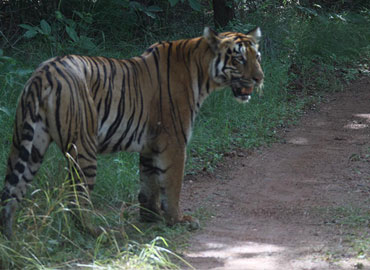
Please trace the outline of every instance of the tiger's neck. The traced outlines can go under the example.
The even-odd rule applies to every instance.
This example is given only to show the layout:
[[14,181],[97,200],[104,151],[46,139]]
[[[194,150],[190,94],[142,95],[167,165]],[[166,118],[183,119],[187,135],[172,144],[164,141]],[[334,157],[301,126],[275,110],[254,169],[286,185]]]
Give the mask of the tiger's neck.
[[206,40],[202,37],[190,39],[168,42],[156,44],[153,50],[154,57],[161,56],[166,56],[162,60],[161,75],[162,81],[166,81],[169,83],[165,86],[170,94],[171,91],[177,96],[184,98],[183,93],[186,92],[189,101],[194,112],[192,121],[193,121],[201,106],[205,100],[219,85],[210,78],[209,68],[214,57],[214,55]]
[[[159,122],[161,127],[167,130],[174,130],[174,133],[178,134],[178,141],[185,144],[190,140],[191,132],[196,116],[203,102],[218,86],[210,77],[209,72],[209,67],[214,56],[207,42],[202,38],[196,38],[192,39],[159,43],[155,44],[142,55],[123,61],[129,68],[131,79],[137,87],[144,90],[143,99],[150,123],[155,127]],[[136,75],[139,70],[141,70],[139,78]]]

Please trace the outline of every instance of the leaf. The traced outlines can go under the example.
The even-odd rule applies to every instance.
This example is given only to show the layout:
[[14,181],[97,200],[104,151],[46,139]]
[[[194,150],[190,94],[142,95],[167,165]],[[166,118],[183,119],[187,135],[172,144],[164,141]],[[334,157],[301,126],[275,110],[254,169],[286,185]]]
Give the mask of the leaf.
[[29,38],[29,39],[37,35],[39,33],[35,30],[34,29],[27,31],[24,35],[24,37]]
[[130,1],[129,5],[131,9],[134,9],[142,11],[143,9],[143,7],[139,2],[135,1]]
[[74,11],[72,12],[81,18],[83,18],[83,17],[82,13],[77,11]]
[[168,0],[172,8],[173,7],[180,1],[178,0]]
[[93,42],[91,38],[82,35],[81,37],[80,35],[80,41],[81,47],[82,47],[89,50],[94,49],[96,46]]
[[51,28],[48,22],[44,20],[41,20],[40,24],[42,32],[44,33],[42,34],[49,35],[50,35],[51,31]]
[[6,107],[1,107],[0,105],[0,112],[2,112],[9,116],[10,116],[10,112],[9,111]]
[[201,5],[199,1],[200,0],[189,0],[189,3],[192,9],[198,11],[202,10],[201,9]]
[[70,38],[75,42],[76,42],[80,39],[79,38],[75,30],[75,29],[72,28],[68,26],[66,26],[66,31]]
[[55,15],[57,19],[58,20],[62,20],[64,18],[63,14],[59,11],[55,11]]
[[156,18],[156,15],[153,13],[149,11],[144,10],[143,12],[148,16],[154,19]]
[[0,49],[0,57],[3,56],[3,51],[4,50]]
[[147,11],[152,12],[161,12],[164,10],[158,6],[154,5],[151,6],[147,7]]
[[33,71],[32,69],[18,69],[16,72],[17,75],[20,76],[26,76],[30,75]]
[[315,10],[308,8],[300,6],[297,6],[298,10],[299,8],[304,14],[305,12],[307,16],[308,15],[318,16],[318,14]]
[[35,27],[30,25],[24,24],[19,24],[20,27],[25,29],[28,30],[35,30]]
[[8,63],[15,64],[16,62],[16,60],[10,57],[6,56],[0,56],[0,62],[10,62]]

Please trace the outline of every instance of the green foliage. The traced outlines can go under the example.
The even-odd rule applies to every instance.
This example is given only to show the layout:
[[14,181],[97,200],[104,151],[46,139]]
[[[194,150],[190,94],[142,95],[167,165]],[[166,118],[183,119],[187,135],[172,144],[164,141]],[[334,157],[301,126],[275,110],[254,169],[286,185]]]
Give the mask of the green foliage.
[[[253,148],[272,143],[277,140],[276,131],[297,119],[305,108],[320,99],[320,95],[341,89],[342,84],[357,77],[359,63],[364,71],[368,71],[368,60],[370,56],[370,14],[368,10],[356,13],[347,12],[343,13],[328,12],[322,7],[307,5],[291,5],[286,1],[247,1],[248,7],[240,2],[236,20],[230,23],[227,30],[246,32],[257,25],[261,27],[264,39],[261,45],[265,81],[264,94],[260,97],[256,92],[249,104],[241,105],[235,102],[229,89],[217,92],[207,99],[198,116],[188,152],[187,173],[195,173],[201,170],[212,170],[223,157],[224,153],[240,147]],[[139,186],[138,154],[119,153],[99,157],[97,183],[91,199],[95,209],[86,209],[95,224],[111,229],[96,238],[75,228],[70,213],[69,201],[74,194],[67,188],[66,163],[58,148],[52,145],[45,157],[43,165],[36,177],[34,186],[17,215],[16,239],[13,244],[0,237],[0,261],[12,269],[79,268],[128,269],[137,267],[146,269],[177,268],[171,261],[179,259],[174,252],[185,240],[177,240],[186,234],[183,226],[168,228],[162,223],[149,225],[137,222],[138,205],[136,200]],[[52,55],[70,53],[103,55],[123,58],[138,55],[150,44],[160,40],[170,40],[201,35],[204,24],[210,24],[209,7],[200,1],[170,0],[155,1],[99,0],[95,1],[59,1],[59,7],[46,16],[20,21],[23,37],[15,48],[0,50],[0,121],[2,125],[0,132],[0,176],[5,175],[7,157],[11,143],[12,129],[17,99],[24,83],[38,64]],[[367,216],[362,213],[359,217],[344,216],[340,220],[344,225],[354,221],[363,225]],[[48,6],[48,1],[38,1],[40,5]],[[16,0],[12,5],[26,1]]]
[[153,19],[157,18],[157,13],[164,11],[162,9],[162,8],[156,5],[154,5],[146,6],[138,2],[134,1],[127,1],[123,3],[125,3],[126,7],[139,13],[142,13]]
[[50,56],[53,56],[59,53],[77,49],[86,53],[93,52],[96,48],[96,44],[94,44],[93,39],[87,36],[88,28],[93,22],[91,14],[87,13],[74,11],[73,13],[77,19],[68,19],[59,11],[55,11],[55,19],[53,23],[49,23],[45,20],[41,20],[39,26],[33,26],[26,24],[20,24],[20,27],[27,30],[23,35],[26,39],[39,38],[43,44],[47,44],[50,50]]
[[348,205],[331,208],[323,209],[316,209],[320,212],[324,213],[327,219],[327,223],[333,226],[339,226],[340,228],[343,239],[344,242],[348,243],[353,254],[359,258],[369,258],[370,254],[370,235],[367,229],[365,229],[369,227],[370,217],[369,201],[365,201],[362,205],[358,206]]
[[20,63],[15,59],[11,57],[7,56],[5,56],[3,51],[4,50],[0,49],[0,80],[2,83],[2,91],[0,92],[6,92],[6,87],[10,87],[11,88],[18,84],[18,85],[22,85],[22,84],[18,82],[19,77],[29,76],[32,71],[33,70],[31,70],[27,68],[22,68],[20,67]]
[[2,126],[0,130],[1,143],[0,144],[0,160],[2,160],[0,167],[0,174],[2,177],[5,173],[5,166],[11,140],[14,116],[16,103],[19,95],[20,90],[23,86],[25,81],[33,71],[14,58],[4,55],[3,49],[0,49],[0,122]]
[[[170,229],[163,224],[155,224],[156,228],[147,224],[138,223],[135,217],[138,210],[138,204],[129,204],[117,199],[112,201],[107,196],[101,200],[96,195],[92,205],[89,200],[85,204],[81,200],[76,202],[76,179],[66,178],[61,174],[53,174],[57,172],[63,172],[64,161],[54,146],[45,158],[45,164],[38,175],[38,188],[28,195],[17,215],[16,224],[16,233],[10,243],[0,233],[0,268],[5,269],[41,269],[70,268],[77,269],[85,267],[98,267],[104,269],[177,269],[176,265],[173,264],[172,260],[186,262],[173,251],[178,244],[174,245],[173,240],[169,242],[159,235],[172,231],[167,235],[172,235],[172,239],[181,237],[184,233],[184,228],[179,227]],[[89,221],[88,225],[103,228],[103,232],[97,237],[76,227],[76,218],[79,219],[79,213]],[[68,170],[74,170],[73,166],[69,166]]]

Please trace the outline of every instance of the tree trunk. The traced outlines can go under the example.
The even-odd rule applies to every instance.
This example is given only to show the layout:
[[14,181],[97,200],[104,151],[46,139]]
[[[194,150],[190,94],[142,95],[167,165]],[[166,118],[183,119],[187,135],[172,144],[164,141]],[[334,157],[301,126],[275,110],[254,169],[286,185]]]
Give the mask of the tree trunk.
[[234,15],[233,0],[212,0],[213,2],[214,20],[216,27],[223,27],[227,25],[229,21],[233,19]]

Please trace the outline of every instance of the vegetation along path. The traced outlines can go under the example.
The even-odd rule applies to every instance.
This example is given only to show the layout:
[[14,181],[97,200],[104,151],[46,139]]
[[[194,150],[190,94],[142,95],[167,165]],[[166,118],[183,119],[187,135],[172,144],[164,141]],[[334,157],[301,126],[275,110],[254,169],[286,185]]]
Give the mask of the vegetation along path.
[[193,211],[200,206],[211,216],[201,230],[193,235],[184,257],[197,269],[249,269],[253,270],[348,269],[370,269],[370,139],[370,78],[354,82],[343,91],[329,96],[316,110],[308,112],[301,120],[299,124],[282,130],[281,141],[268,148],[260,149],[252,152],[238,151],[228,154],[223,164],[212,174],[204,173],[198,176],[188,176],[184,184],[183,205]]

